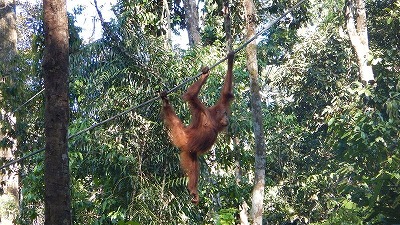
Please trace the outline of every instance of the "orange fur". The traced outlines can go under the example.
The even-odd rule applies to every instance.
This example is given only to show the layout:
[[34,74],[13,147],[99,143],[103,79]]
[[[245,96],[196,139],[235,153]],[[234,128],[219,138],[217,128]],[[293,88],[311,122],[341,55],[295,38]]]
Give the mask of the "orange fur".
[[201,88],[206,81],[209,75],[209,70],[207,67],[202,70],[202,74],[199,79],[191,85],[183,96],[183,99],[188,102],[192,116],[190,125],[185,126],[175,113],[167,98],[166,92],[161,93],[161,97],[163,101],[163,105],[162,109],[164,121],[173,144],[181,150],[180,157],[181,166],[186,176],[188,176],[188,187],[190,195],[193,197],[192,202],[196,204],[200,201],[197,188],[200,171],[200,167],[198,157],[208,151],[216,141],[218,133],[224,129],[228,124],[227,114],[229,110],[230,104],[234,97],[232,91],[232,76],[234,53],[228,53],[228,68],[220,98],[216,104],[211,107],[207,107],[199,100],[198,95]]

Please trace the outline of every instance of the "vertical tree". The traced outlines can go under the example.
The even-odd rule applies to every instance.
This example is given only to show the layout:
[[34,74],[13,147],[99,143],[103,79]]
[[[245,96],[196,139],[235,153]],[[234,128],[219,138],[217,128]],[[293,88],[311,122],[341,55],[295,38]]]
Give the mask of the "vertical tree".
[[190,46],[194,46],[200,43],[201,41],[199,23],[198,7],[195,0],[183,0],[184,9],[185,15],[185,19],[187,28],[186,28],[188,33],[189,43]]
[[66,0],[43,0],[44,19],[45,45],[42,68],[43,67],[45,86],[45,139],[46,143],[45,156],[45,169],[44,173],[45,189],[45,224],[49,225],[56,224],[71,224],[71,218],[70,181],[67,138],[67,133],[69,114],[68,90],[69,60],[68,56],[69,52],[68,24],[66,4]]
[[[16,55],[17,35],[16,23],[15,6],[15,0],[0,0],[0,72],[0,84],[6,81],[5,79],[12,74],[14,67],[12,63]],[[14,198],[14,204],[18,206],[18,176],[14,173],[3,175],[0,171],[0,193],[11,194]],[[15,147],[15,142],[14,145],[9,145],[4,148],[0,148],[0,160],[13,158],[13,151]],[[15,123],[15,118],[8,112],[3,109],[5,108],[0,108],[0,114],[4,120],[13,120]],[[11,138],[3,133],[0,133],[0,141],[4,138]],[[0,101],[2,100],[2,96],[0,91]]]
[[166,33],[165,36],[165,46],[167,49],[171,49],[172,41],[172,35],[171,18],[171,14],[168,3],[168,0],[163,0],[163,6],[161,18],[161,23]]
[[360,77],[361,81],[367,83],[374,82],[374,76],[373,72],[372,67],[368,62],[369,47],[368,40],[367,20],[366,15],[365,0],[346,0],[345,12],[347,29],[351,43],[356,53],[359,69]]
[[[247,63],[247,69],[250,75],[251,108],[253,117],[253,128],[255,139],[255,172],[254,185],[252,193],[252,202],[251,217],[255,225],[262,225],[263,204],[265,181],[265,168],[266,160],[265,151],[266,147],[263,126],[261,102],[260,87],[258,83],[257,49],[255,41],[253,41],[246,47]],[[255,6],[253,0],[244,0],[243,3],[245,9],[246,27],[247,31],[246,34],[246,38],[249,39],[255,35],[256,31],[256,17]]]
[[15,4],[15,0],[0,0],[0,32],[1,30],[0,37],[0,57],[2,62],[1,65],[1,73],[2,77],[9,75],[10,68],[7,68],[8,64],[6,63],[9,62],[15,57],[16,53],[16,48],[17,36],[16,25]]
[[225,36],[226,42],[226,47],[228,54],[231,50],[232,52],[232,46],[233,40],[231,32],[232,23],[230,15],[230,7],[229,0],[224,0],[223,12],[224,16],[224,26],[225,32],[226,38]]

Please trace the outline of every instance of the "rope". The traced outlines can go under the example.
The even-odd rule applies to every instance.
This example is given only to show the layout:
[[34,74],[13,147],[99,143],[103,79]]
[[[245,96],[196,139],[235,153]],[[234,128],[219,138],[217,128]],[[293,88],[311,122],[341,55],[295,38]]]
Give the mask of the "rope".
[[[161,97],[158,95],[138,105],[129,108],[124,111],[117,114],[109,118],[102,121],[82,130],[81,130],[74,134],[68,136],[67,141],[97,127],[115,119],[128,113],[144,106],[154,101],[159,99]],[[284,13],[279,17],[274,20],[270,23],[264,28],[243,44],[240,47],[232,51],[236,54],[262,34],[271,27],[278,22],[289,13],[307,0],[300,0],[300,1]],[[0,167],[0,170],[4,168],[8,167],[20,161],[30,157],[44,151],[46,148],[42,148],[37,150],[10,162]],[[191,77],[182,82],[182,83],[167,91],[167,94],[171,93],[177,90],[190,81],[200,76],[203,72],[199,72],[196,76]],[[213,65],[209,67],[210,70],[214,68],[226,60],[229,56],[226,56]]]
[[[72,135],[68,136],[67,140],[69,140],[78,136],[97,127],[115,119],[128,113],[144,106],[158,99],[160,97],[158,96],[157,96],[142,103],[138,105],[129,108],[124,111],[117,114],[111,117],[93,125],[89,127],[79,131]],[[11,161],[8,163],[0,167],[0,170],[4,168],[8,167],[18,162],[37,154],[44,151],[45,149],[46,148],[42,148],[38,150],[37,150],[26,155],[21,157],[21,158]]]
[[[8,113],[4,115],[5,120],[6,119],[10,119],[12,120],[11,117],[13,115],[19,110],[35,98],[41,93],[44,91],[44,88],[42,89],[26,101],[22,104],[20,105],[9,114]],[[15,121],[12,121],[11,120],[10,124],[15,125]]]
[[45,150],[45,148],[40,148],[42,149],[39,149],[24,156],[23,156],[20,158],[9,162],[0,167],[0,170],[4,168],[8,167],[19,162],[20,161],[25,160],[23,159],[29,158]]
[[[22,104],[15,108],[11,113],[12,116],[14,114],[27,104],[35,98],[44,91],[44,88],[42,89],[38,92],[35,94],[30,98]],[[6,117],[9,117],[7,114]]]
[[19,110],[24,106],[34,99],[35,98],[41,93],[45,90],[44,88],[42,89],[30,98],[25,102],[19,106],[13,111],[12,110],[12,114],[13,114]]

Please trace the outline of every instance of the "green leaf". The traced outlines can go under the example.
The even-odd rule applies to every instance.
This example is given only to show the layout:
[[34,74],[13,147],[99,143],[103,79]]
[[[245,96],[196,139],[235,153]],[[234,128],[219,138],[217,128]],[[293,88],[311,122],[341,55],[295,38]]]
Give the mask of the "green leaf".
[[334,123],[335,119],[333,116],[332,118],[330,118],[328,122],[328,126],[330,126]]
[[356,203],[353,202],[349,200],[344,200],[343,203],[343,207],[346,209],[351,209],[349,210],[353,209],[356,209],[357,207]]
[[372,209],[374,205],[378,198],[378,197],[383,185],[383,181],[382,180],[378,180],[378,182],[375,187],[373,192],[373,196],[370,198],[369,205]]

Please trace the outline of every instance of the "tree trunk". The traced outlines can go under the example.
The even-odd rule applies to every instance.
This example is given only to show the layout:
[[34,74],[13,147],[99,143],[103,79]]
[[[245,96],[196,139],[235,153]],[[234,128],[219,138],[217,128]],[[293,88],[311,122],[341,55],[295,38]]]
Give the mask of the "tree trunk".
[[365,83],[374,83],[374,76],[373,72],[372,67],[368,62],[368,55],[369,51],[368,40],[367,24],[365,4],[364,0],[348,0],[346,3],[345,12],[347,29],[351,43],[356,53],[360,76],[361,81]]
[[169,10],[168,0],[163,0],[163,6],[161,22],[164,29],[166,33],[165,36],[165,46],[167,49],[171,49],[172,45],[172,34],[171,21],[170,8]]
[[68,31],[68,24],[66,6],[66,0],[43,0],[44,20],[45,44],[43,63],[43,67],[45,86],[45,139],[46,143],[45,152],[45,168],[44,172],[45,192],[45,224],[50,225],[57,224],[68,225],[72,224],[71,219],[71,206],[70,185],[67,134],[69,115],[68,88],[69,62],[68,56],[69,52]]
[[[254,185],[252,193],[252,203],[251,214],[252,224],[257,225],[262,225],[263,205],[265,181],[265,148],[266,150],[263,126],[260,89],[258,82],[257,48],[255,41],[253,41],[246,47],[247,63],[247,69],[250,75],[251,106],[253,118],[253,127],[255,139],[255,172]],[[255,35],[256,25],[256,17],[255,6],[253,0],[243,0],[245,11],[247,33],[246,35],[248,40]]]
[[[231,28],[232,30],[232,21],[230,15],[230,7],[229,0],[224,0],[224,5],[223,9],[224,17],[224,27],[225,31],[226,49],[227,53],[231,52],[233,49],[233,45],[232,47],[233,42],[232,33]],[[228,132],[229,140],[231,140],[232,149],[235,153],[236,157],[235,162],[236,166],[235,171],[236,182],[239,186],[242,179],[242,170],[240,162],[240,158],[239,141],[237,137],[232,137]],[[244,199],[241,205],[239,205],[239,221],[240,225],[249,225],[248,218],[248,207],[247,203]]]
[[[17,35],[15,8],[15,0],[0,0],[0,61],[1,59],[0,68],[0,83],[6,82],[7,77],[13,73],[14,69],[14,64],[12,63],[16,55]],[[13,165],[4,173],[0,173],[0,193],[9,195],[13,197],[14,206],[17,207],[19,202],[18,173],[18,166]],[[10,160],[14,158],[14,152],[16,148],[16,140],[13,140],[13,146],[9,148],[0,149],[0,158],[3,159]],[[0,113],[3,116],[8,118],[15,123],[16,119],[12,114],[1,109],[0,108]],[[1,218],[3,223],[11,222],[14,218],[11,216],[17,216],[11,214],[9,218]],[[4,138],[11,138],[0,132],[0,141]],[[0,92],[0,101],[2,101],[2,96]]]
[[[0,54],[0,58],[2,62],[2,66],[8,66],[6,65],[10,65],[5,62],[11,62],[16,54],[17,35],[16,26],[15,4],[15,0],[0,0]],[[4,71],[2,67],[2,76],[9,74],[3,72],[7,72],[12,69],[6,67]]]
[[248,206],[246,201],[244,201],[243,200],[242,205],[239,206],[239,221],[240,225],[249,225],[248,218],[247,209],[248,211]]
[[199,21],[198,8],[195,0],[183,0],[184,9],[188,35],[189,40],[189,44],[191,47],[197,45],[202,42],[201,41],[199,25]]
[[226,48],[228,53],[232,51],[232,47],[233,41],[231,31],[232,24],[230,14],[230,9],[229,0],[224,0],[224,5],[223,9],[224,17],[224,26],[226,37],[225,36],[226,42]]

